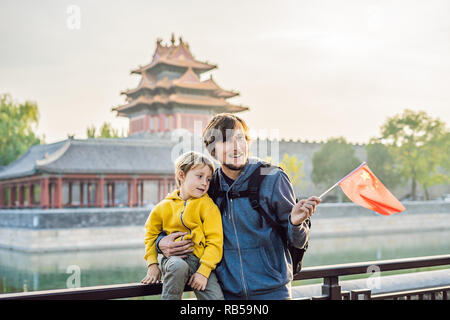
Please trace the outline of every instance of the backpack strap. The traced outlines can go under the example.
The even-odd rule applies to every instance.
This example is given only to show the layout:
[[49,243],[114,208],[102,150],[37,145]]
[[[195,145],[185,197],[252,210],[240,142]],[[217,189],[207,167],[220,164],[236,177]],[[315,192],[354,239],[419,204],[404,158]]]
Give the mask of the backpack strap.
[[[260,204],[260,187],[263,181],[267,174],[276,168],[280,168],[282,170],[280,167],[269,164],[271,163],[264,162],[255,171],[251,176],[248,185],[248,195],[252,208],[260,213],[260,214],[266,221],[271,227],[277,231],[284,242],[287,243],[287,239],[286,234],[283,229],[280,223],[264,210]],[[262,226],[262,218],[260,221],[261,228]],[[265,170],[264,174],[262,174],[261,170]]]
[[210,185],[208,190],[207,192],[208,194],[212,199],[214,201],[216,200],[220,191],[220,187],[218,173],[219,168],[216,168],[214,172],[210,181]]
[[[217,198],[221,197],[224,198],[226,193],[226,192],[221,190],[220,184],[219,173],[219,168],[216,168],[213,174],[211,179],[210,184],[208,191],[208,194],[212,200],[216,203]],[[222,214],[223,214],[226,203],[226,201],[222,200],[219,209],[221,213]]]

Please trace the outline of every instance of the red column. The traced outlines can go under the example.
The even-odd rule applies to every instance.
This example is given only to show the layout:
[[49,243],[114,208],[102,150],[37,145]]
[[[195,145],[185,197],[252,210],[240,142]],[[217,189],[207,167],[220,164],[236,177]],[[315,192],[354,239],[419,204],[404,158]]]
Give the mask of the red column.
[[15,202],[16,194],[15,185],[11,184],[13,185],[10,185],[10,192],[9,197],[10,195],[9,203],[9,207],[13,207],[15,206]]
[[18,187],[18,207],[23,207],[24,203],[24,186],[21,184],[19,184]]
[[98,180],[97,180],[96,184],[95,201],[95,207],[99,207],[100,205],[100,193],[99,184],[100,184]]
[[57,177],[55,189],[54,196],[54,203],[56,208],[62,208],[62,177]]
[[164,131],[164,116],[163,114],[159,114],[159,128],[158,128],[159,130],[157,131],[161,132]]
[[128,187],[128,207],[132,207],[133,206],[132,195],[132,185],[133,185],[132,181],[128,181],[127,185]]
[[102,177],[101,176],[97,182],[96,189],[96,206],[99,207],[103,208],[104,206],[103,201],[104,203],[104,178]]
[[33,182],[30,186],[30,205],[33,207],[37,206],[36,205],[35,195],[36,191],[36,186]]
[[110,183],[105,184],[107,185],[107,205],[110,206],[111,191],[110,190],[111,186],[110,188]]
[[3,208],[5,205],[5,201],[4,196],[5,190],[4,185],[0,185],[0,208]]
[[89,207],[91,202],[91,190],[92,184],[89,182],[87,182],[87,189],[86,187],[87,193],[87,207]]
[[33,202],[32,203],[33,197],[33,185],[30,181],[29,183],[27,183],[28,194],[27,201],[28,202],[27,206],[30,207],[32,206]]
[[144,198],[143,196],[144,192],[144,183],[142,180],[140,183],[140,206],[143,206]]
[[55,186],[54,182],[49,182],[48,192],[49,198],[49,208],[53,208],[54,206],[54,192]]
[[79,195],[80,201],[80,207],[84,207],[84,182],[80,181],[80,193],[79,191],[80,197]]
[[68,206],[72,206],[72,182],[68,182]]
[[137,182],[137,178],[133,178],[132,181],[133,201],[133,206],[137,206],[138,204],[138,195]]
[[48,191],[49,185],[49,178],[47,177],[43,178],[42,178],[40,182],[40,207],[43,208],[48,208],[49,206],[49,189]]
[[173,127],[174,129],[181,128],[181,118],[179,113],[174,113],[174,125]]
[[112,193],[111,197],[112,195],[112,207],[115,207],[115,184],[114,180],[111,184]]
[[163,197],[165,197],[166,196],[168,192],[167,187],[167,178],[164,178],[163,181]]

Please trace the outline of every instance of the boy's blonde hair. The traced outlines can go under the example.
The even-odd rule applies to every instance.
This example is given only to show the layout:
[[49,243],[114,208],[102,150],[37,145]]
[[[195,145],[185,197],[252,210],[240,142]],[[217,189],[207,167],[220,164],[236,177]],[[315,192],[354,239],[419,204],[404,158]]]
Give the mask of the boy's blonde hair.
[[208,157],[198,152],[192,151],[183,154],[178,157],[175,162],[175,178],[178,189],[181,185],[180,180],[179,182],[178,175],[181,170],[185,175],[192,169],[194,169],[200,165],[206,165],[210,168],[213,174],[215,169],[214,164]]

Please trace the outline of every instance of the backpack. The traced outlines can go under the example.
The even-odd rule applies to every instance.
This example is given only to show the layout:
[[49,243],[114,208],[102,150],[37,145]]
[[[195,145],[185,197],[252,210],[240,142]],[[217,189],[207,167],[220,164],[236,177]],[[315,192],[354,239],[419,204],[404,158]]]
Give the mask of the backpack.
[[[303,256],[308,247],[308,243],[301,249],[295,247],[289,244],[286,235],[286,233],[278,221],[276,221],[260,206],[259,191],[260,185],[267,174],[261,174],[261,170],[264,169],[266,173],[275,168],[283,169],[266,162],[262,162],[260,166],[253,172],[249,179],[248,185],[248,189],[243,191],[229,191],[229,197],[233,199],[241,197],[248,197],[249,200],[253,209],[259,212],[261,217],[260,224],[262,228],[263,224],[262,218],[275,230],[278,232],[284,244],[287,248],[292,258],[293,270],[294,275],[298,274],[301,270]],[[218,169],[216,169],[210,182],[210,186],[208,193],[215,203],[218,197],[225,197],[226,192],[221,190],[220,189],[218,173]],[[221,201],[220,207],[220,211],[224,212],[227,201]],[[309,227],[312,225],[309,218],[305,220]]]

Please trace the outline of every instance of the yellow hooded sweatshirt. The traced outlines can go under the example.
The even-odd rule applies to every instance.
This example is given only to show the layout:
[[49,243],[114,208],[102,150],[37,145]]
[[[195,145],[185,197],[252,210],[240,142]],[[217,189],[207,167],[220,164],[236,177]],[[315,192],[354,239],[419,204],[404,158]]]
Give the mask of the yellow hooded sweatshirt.
[[221,215],[219,209],[207,193],[199,198],[191,198],[185,201],[179,197],[179,188],[173,192],[169,194],[153,208],[145,224],[145,254],[144,258],[148,265],[158,263],[157,258],[156,241],[159,234],[163,231],[169,234],[176,232],[186,232],[188,234],[176,240],[184,240],[191,239],[194,243],[194,249],[193,254],[200,259],[200,265],[197,272],[209,278],[210,273],[222,259],[223,249],[223,233]]

